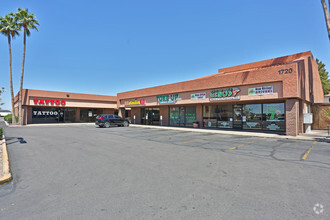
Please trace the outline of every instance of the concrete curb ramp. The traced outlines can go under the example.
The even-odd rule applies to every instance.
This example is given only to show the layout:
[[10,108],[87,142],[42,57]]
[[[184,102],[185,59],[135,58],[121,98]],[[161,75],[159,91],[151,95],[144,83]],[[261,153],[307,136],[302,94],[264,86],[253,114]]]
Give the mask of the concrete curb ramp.
[[1,146],[2,144],[3,161],[3,175],[4,176],[0,177],[0,185],[6,184],[12,180],[12,175],[10,171],[9,157],[8,156],[7,148],[5,136],[3,136],[2,142]]

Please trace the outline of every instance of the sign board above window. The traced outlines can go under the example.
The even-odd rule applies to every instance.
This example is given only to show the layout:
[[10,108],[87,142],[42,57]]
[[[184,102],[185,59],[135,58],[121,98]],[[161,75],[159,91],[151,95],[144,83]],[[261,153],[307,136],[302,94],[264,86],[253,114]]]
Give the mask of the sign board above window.
[[264,86],[262,87],[249,88],[248,91],[248,95],[251,96],[256,95],[260,95],[273,94],[273,86]]
[[191,94],[191,99],[206,99],[206,92],[201,92],[203,93],[197,93]]

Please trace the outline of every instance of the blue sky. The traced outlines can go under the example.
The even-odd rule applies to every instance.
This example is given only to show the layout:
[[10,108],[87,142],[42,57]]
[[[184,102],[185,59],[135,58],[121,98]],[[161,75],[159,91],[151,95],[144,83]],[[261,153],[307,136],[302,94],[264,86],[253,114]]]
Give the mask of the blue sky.
[[[216,73],[218,69],[311,50],[314,56],[323,61],[330,71],[330,43],[327,34],[321,2],[312,0],[288,0],[267,1],[263,0],[239,1],[197,0],[166,1],[148,0],[124,0],[120,1],[106,0],[85,1],[67,0],[46,1],[42,0],[13,0],[1,2],[0,17],[21,8],[27,8],[36,15],[40,23],[39,32],[33,32],[27,40],[27,49],[24,88],[96,94],[111,95],[121,92],[182,81]],[[0,36],[0,86],[4,86],[7,91],[2,97],[5,104],[2,109],[10,109],[10,96],[7,37]],[[14,87],[15,95],[19,88],[22,52],[22,37],[18,37],[12,42]]]

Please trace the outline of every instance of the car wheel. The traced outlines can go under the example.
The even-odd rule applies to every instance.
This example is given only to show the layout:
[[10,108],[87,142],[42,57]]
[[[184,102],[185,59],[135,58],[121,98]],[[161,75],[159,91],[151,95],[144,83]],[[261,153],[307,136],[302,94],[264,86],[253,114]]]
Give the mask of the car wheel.
[[104,127],[100,125],[99,125],[100,128]]
[[109,122],[105,122],[104,126],[107,128],[109,128],[111,124]]
[[126,121],[124,121],[123,124],[124,127],[128,127],[129,125],[130,124]]

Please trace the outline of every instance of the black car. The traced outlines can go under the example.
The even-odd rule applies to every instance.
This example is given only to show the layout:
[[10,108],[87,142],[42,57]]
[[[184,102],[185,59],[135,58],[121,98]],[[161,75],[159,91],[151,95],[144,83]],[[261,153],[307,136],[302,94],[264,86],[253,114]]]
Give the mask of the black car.
[[109,128],[109,127],[114,125],[128,127],[129,125],[129,121],[124,119],[123,119],[117,115],[109,114],[103,114],[105,115],[100,115],[96,117],[96,122],[94,123],[100,127],[104,127]]

